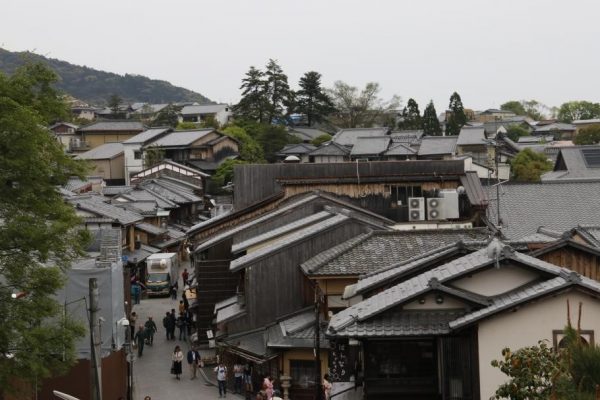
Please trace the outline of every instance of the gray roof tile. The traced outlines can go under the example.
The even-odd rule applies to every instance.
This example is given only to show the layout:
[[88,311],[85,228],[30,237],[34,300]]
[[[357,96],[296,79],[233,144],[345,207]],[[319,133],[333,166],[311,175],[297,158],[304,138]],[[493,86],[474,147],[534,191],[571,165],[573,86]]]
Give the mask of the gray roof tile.
[[83,196],[79,196],[66,199],[77,208],[109,218],[124,225],[128,225],[143,220],[143,217],[139,214],[120,208],[106,202],[105,199],[99,196],[91,195],[85,195]]
[[189,105],[184,107],[181,111],[181,115],[192,115],[213,114],[222,111],[229,107],[227,104],[213,104],[209,105]]
[[145,129],[144,125],[140,122],[136,121],[99,121],[79,128],[78,131],[83,132],[89,134],[94,132],[115,131],[137,131],[141,132]]
[[125,144],[144,144],[147,142],[152,140],[158,136],[159,136],[173,129],[171,128],[150,128],[128,139],[123,142]]
[[483,127],[471,128],[473,127],[463,127],[460,132],[456,144],[457,146],[472,145],[483,145],[487,144],[486,140],[485,131]]
[[418,153],[419,156],[428,156],[437,155],[454,154],[456,150],[456,145],[458,138],[457,136],[428,136],[422,138]]
[[123,154],[123,143],[105,143],[88,151],[78,155],[75,159],[94,160],[111,159]]
[[385,136],[381,137],[357,137],[354,145],[350,154],[355,157],[377,155],[379,155],[383,153],[387,150],[391,140],[389,136]]
[[352,128],[350,129],[343,129],[337,132],[334,136],[332,140],[334,142],[346,146],[353,146],[356,144],[357,138],[362,137],[384,136],[388,134],[389,130],[388,128]]
[[189,146],[189,145],[214,131],[214,129],[204,129],[185,131],[175,131],[170,133],[151,143],[150,146],[167,147],[178,147]]

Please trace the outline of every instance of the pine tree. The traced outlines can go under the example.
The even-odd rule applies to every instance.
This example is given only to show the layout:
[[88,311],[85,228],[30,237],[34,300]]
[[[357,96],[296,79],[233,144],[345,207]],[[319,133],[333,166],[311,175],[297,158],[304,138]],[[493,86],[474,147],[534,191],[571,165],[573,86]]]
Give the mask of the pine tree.
[[422,122],[423,132],[424,130],[424,135],[431,136],[442,136],[442,131],[433,102],[434,101],[430,101],[424,111]]
[[242,82],[240,89],[242,89],[242,97],[239,103],[233,107],[234,114],[239,118],[252,121],[256,121],[260,123],[267,122],[267,110],[268,106],[267,93],[267,82],[265,79],[265,73],[253,66],[251,66]]
[[278,64],[276,60],[270,59],[266,67],[265,78],[266,76],[266,95],[268,103],[266,114],[268,119],[264,122],[271,123],[281,119],[289,112],[293,98],[289,87],[287,75],[284,74],[282,69]]
[[411,97],[408,101],[407,106],[403,110],[402,115],[403,121],[399,124],[399,128],[407,130],[417,130],[422,129],[422,120],[418,106],[417,102],[413,99]]
[[310,127],[316,122],[322,122],[330,114],[335,110],[335,108],[331,99],[321,86],[321,74],[315,71],[305,72],[303,77],[300,78],[299,85],[301,89],[296,94],[297,108],[297,112],[306,115],[308,124]]
[[446,135],[459,135],[461,128],[466,124],[467,120],[462,102],[460,95],[455,91],[450,98],[449,108],[450,114],[446,124]]

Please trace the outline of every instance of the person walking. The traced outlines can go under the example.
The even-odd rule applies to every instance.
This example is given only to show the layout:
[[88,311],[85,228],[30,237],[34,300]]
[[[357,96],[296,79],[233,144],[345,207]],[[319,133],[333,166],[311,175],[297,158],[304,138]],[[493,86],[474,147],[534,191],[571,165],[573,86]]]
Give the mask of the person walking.
[[185,313],[181,313],[178,318],[177,321],[177,327],[179,330],[179,340],[187,340],[188,322],[187,317]]
[[194,346],[187,353],[187,361],[189,365],[190,369],[191,380],[196,379],[197,377],[197,372],[198,366],[200,362],[200,355]]
[[237,394],[241,394],[242,392],[243,372],[243,368],[241,364],[237,363],[235,363],[233,368],[234,378],[234,393]]
[[163,327],[165,328],[166,334],[166,339],[169,340],[170,338],[169,322],[171,318],[170,317],[170,312],[166,312],[166,316],[163,319]]
[[184,286],[188,284],[189,274],[187,270],[187,268],[186,267],[182,273],[183,284]]
[[131,296],[132,294],[134,304],[140,304],[141,290],[141,288],[137,282],[133,282],[131,286]]
[[175,332],[177,316],[176,317],[175,309],[172,309],[169,315],[169,319],[167,323],[167,328],[170,332],[170,336],[171,340],[175,340]]
[[270,375],[265,376],[265,377],[263,381],[263,388],[266,393],[267,397],[268,400],[270,400],[273,396],[273,386],[274,388],[273,381]]
[[137,325],[137,316],[136,312],[132,312],[130,315],[129,321],[130,323],[130,337],[133,341],[133,339],[135,335],[135,328]]
[[138,330],[134,337],[134,340],[137,346],[138,352],[138,357],[142,357],[145,343],[146,336],[143,325],[139,325]]
[[252,368],[249,363],[244,366],[243,375],[243,379],[245,392],[245,396],[246,400],[251,400],[252,395],[253,391],[252,376]]
[[185,301],[181,300],[178,307],[179,314],[181,314],[185,312],[186,311],[185,307],[184,302]]
[[175,282],[171,287],[171,298],[172,300],[176,300],[177,298],[178,282]]
[[172,374],[174,374],[177,380],[180,380],[180,376],[182,373],[182,368],[183,354],[179,345],[176,345],[174,351],[172,355],[172,366],[171,370]]
[[218,387],[219,391],[219,398],[224,397],[226,397],[226,384],[227,372],[227,368],[221,361],[219,364],[214,370],[217,376]]
[[331,385],[329,374],[324,374],[322,385],[324,393],[324,396],[323,396],[325,400],[329,400],[331,396],[332,384]]
[[145,323],[146,335],[149,346],[153,346],[153,339],[154,335],[157,331],[157,327],[151,316],[149,316],[147,321]]

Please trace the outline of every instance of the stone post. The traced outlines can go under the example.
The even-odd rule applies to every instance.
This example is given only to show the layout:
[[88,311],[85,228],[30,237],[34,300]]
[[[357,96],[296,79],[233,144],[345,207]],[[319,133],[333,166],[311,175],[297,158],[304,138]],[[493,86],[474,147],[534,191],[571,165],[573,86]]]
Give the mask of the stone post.
[[289,389],[291,386],[291,380],[292,380],[291,376],[286,375],[282,375],[280,376],[281,386],[283,390],[283,399],[285,400],[289,400]]

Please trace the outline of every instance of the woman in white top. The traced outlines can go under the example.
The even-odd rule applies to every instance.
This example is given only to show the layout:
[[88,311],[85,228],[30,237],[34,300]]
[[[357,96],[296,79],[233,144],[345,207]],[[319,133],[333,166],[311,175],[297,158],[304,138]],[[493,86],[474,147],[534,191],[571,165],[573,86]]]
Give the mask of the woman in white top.
[[182,369],[183,353],[181,350],[179,345],[176,345],[174,351],[172,355],[172,364],[171,373],[175,375],[177,380],[180,380],[180,376],[182,373]]

